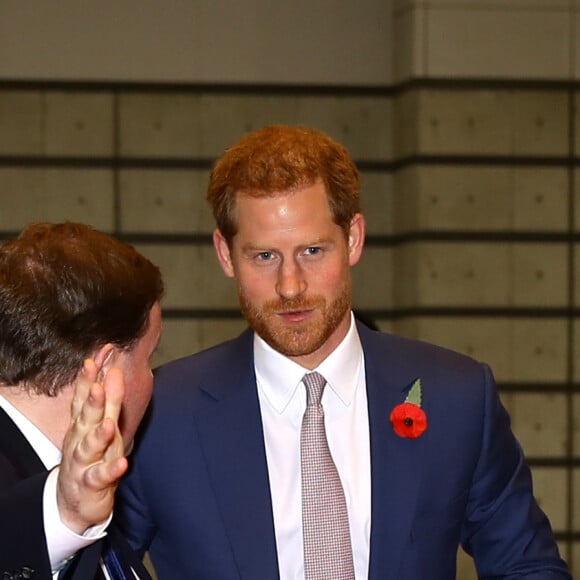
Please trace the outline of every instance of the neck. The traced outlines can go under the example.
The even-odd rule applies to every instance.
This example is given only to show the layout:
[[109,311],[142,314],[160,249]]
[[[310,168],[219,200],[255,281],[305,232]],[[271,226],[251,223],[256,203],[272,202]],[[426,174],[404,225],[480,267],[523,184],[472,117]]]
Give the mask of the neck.
[[57,396],[52,397],[32,392],[20,386],[1,387],[0,393],[19,411],[42,431],[58,448],[62,449],[64,437],[70,423],[73,389],[70,385],[62,389]]

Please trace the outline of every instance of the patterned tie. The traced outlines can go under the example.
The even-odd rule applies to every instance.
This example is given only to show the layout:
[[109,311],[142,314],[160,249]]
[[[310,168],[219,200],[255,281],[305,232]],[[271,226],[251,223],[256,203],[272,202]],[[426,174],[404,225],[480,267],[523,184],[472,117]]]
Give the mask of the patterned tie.
[[340,478],[329,449],[325,431],[323,410],[321,400],[326,381],[318,372],[305,374],[303,381],[307,390],[307,406],[303,419],[301,437],[302,509],[303,525],[305,580],[355,580],[354,568],[346,502]]
[[[109,580],[134,580],[135,576],[132,574],[126,573],[124,568],[117,554],[108,537],[105,540],[105,547],[103,553],[101,565],[105,567]],[[99,569],[96,575],[95,580],[107,579],[102,569]]]

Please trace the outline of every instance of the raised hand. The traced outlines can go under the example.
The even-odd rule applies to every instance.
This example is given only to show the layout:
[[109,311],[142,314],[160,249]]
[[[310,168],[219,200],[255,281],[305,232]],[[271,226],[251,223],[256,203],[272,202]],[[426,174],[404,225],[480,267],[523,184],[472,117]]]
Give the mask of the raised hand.
[[123,375],[119,369],[113,368],[107,372],[102,383],[97,381],[97,368],[93,360],[87,359],[77,381],[72,406],[71,424],[64,440],[63,453],[57,487],[57,501],[62,522],[75,532],[81,534],[89,527],[104,522],[112,512],[115,492],[118,482],[127,469],[128,465],[118,424],[125,389]]

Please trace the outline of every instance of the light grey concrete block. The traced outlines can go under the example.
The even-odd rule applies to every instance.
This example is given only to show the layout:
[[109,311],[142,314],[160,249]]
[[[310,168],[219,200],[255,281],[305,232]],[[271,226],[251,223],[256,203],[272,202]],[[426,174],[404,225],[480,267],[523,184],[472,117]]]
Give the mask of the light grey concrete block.
[[513,399],[510,411],[513,431],[520,442],[527,456],[542,457],[562,457],[566,455],[567,437],[567,415],[566,411],[567,401],[566,396],[561,393],[518,393],[512,395]]
[[458,550],[457,565],[457,571],[456,578],[463,580],[478,580],[477,571],[475,567],[473,559],[469,556],[461,549]]
[[363,172],[361,175],[361,206],[366,222],[366,230],[368,235],[388,235],[394,233],[394,222],[395,220],[393,202],[393,178],[390,173],[378,172]]
[[394,332],[401,335],[422,340],[448,348],[467,355],[490,365],[497,381],[507,381],[516,380],[513,373],[512,356],[512,329],[513,321],[506,318],[474,318],[462,317],[446,318],[414,317],[395,321]]
[[509,169],[513,182],[513,231],[554,231],[559,232],[568,230],[569,222],[568,182],[569,178],[567,170],[563,168],[535,167],[517,167]]
[[193,354],[222,342],[237,337],[247,326],[243,318],[237,319],[204,318],[202,319],[164,319],[162,340],[153,360],[154,367],[172,360]]
[[121,156],[166,157],[186,158],[200,155],[200,96],[181,93],[124,93],[119,96],[119,148]]
[[403,306],[471,306],[480,307],[485,306],[508,305],[510,295],[510,249],[508,245],[477,243],[460,244],[449,242],[422,242],[402,245],[396,248],[394,261],[396,270],[395,289],[396,304]]
[[0,91],[0,155],[39,155],[44,153],[44,94],[39,91]]
[[87,156],[98,156],[111,157],[115,154],[113,133],[114,117],[113,97],[112,93],[68,92],[47,92],[45,98],[45,151],[48,155]]
[[396,174],[394,199],[395,215],[395,227],[398,232],[421,231],[508,231],[512,226],[512,181],[510,172],[508,168],[468,166],[417,166],[408,168]]
[[296,113],[299,97],[287,95],[233,95],[203,94],[200,99],[201,112],[199,137],[200,141],[200,155],[208,157],[217,157],[244,135],[249,132],[271,124],[289,124],[293,125],[297,123]]
[[533,467],[532,474],[534,486],[534,494],[540,506],[549,518],[555,532],[567,531],[567,522],[568,500],[569,492],[567,478],[567,470],[564,468],[549,468]]
[[377,308],[390,308],[393,304],[393,275],[392,252],[390,248],[367,246],[359,263],[352,269],[353,289],[353,301],[356,308],[370,309]]
[[113,176],[110,170],[88,169],[31,169],[24,170],[0,167],[0,229],[11,231],[22,229],[26,224],[35,221],[59,222],[64,221],[76,221],[90,224],[100,230],[107,232],[112,231],[114,226]]
[[486,2],[468,6],[441,2],[422,9],[427,12],[428,24],[425,28],[426,39],[425,43],[426,59],[424,75],[438,77],[551,79],[569,79],[572,64],[570,48],[573,44],[570,23],[570,6],[562,6],[560,0],[550,2],[544,0],[536,3],[513,2],[507,3]]
[[513,380],[524,382],[565,382],[567,374],[567,322],[563,319],[549,319],[532,318],[528,319],[514,319],[512,323],[513,335],[510,347],[513,369],[512,374]]
[[160,267],[166,284],[166,295],[164,299],[164,306],[168,308],[238,308],[238,303],[234,282],[223,275],[212,245],[204,245],[156,244],[136,244],[136,248]]
[[393,124],[393,106],[391,97],[358,97],[352,96],[338,97],[303,97],[298,103],[297,123],[317,128],[325,132],[345,146],[353,158],[368,160],[389,160],[393,158],[392,128]]
[[211,233],[215,226],[211,210],[205,199],[209,172],[201,170],[122,170],[119,175],[120,191],[120,216],[121,230],[125,232],[176,233],[184,234],[195,233]]
[[568,303],[568,247],[563,244],[555,244],[524,243],[511,246],[512,260],[510,271],[513,286],[512,295],[512,302],[515,306],[528,307],[565,307]]

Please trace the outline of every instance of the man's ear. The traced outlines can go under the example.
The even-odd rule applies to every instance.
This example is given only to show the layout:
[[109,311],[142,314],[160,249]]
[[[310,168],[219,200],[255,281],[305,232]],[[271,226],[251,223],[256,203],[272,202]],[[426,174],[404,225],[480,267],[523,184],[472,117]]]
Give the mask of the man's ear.
[[216,229],[213,234],[213,242],[219,262],[224,272],[227,277],[233,278],[235,275],[230,249],[225,238],[220,230]]
[[106,373],[112,365],[113,360],[116,349],[114,345],[110,343],[108,343],[98,349],[94,354],[93,358],[97,367],[98,372],[97,377],[99,381],[103,380]]
[[359,260],[361,256],[365,239],[366,223],[363,215],[359,213],[356,213],[351,220],[348,241],[349,266],[354,266]]

